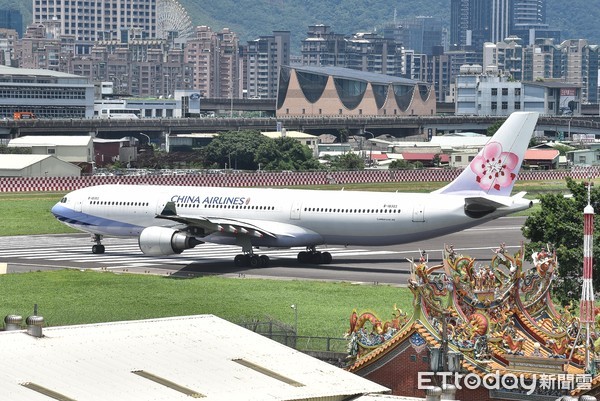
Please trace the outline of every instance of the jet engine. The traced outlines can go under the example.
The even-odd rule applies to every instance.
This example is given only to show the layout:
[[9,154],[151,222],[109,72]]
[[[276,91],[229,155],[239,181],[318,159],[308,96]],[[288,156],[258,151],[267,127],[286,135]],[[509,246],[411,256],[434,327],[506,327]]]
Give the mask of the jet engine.
[[155,226],[144,228],[140,234],[138,241],[140,249],[144,254],[153,256],[164,255],[179,254],[186,249],[190,249],[203,242],[198,240],[194,237],[190,236],[185,233],[171,228]]

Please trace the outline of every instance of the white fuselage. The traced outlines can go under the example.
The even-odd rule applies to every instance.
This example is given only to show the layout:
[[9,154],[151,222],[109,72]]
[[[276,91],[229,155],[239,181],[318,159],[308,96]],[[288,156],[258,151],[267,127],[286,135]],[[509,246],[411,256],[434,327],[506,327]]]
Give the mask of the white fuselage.
[[[252,245],[280,247],[328,244],[349,245],[386,245],[412,242],[462,230],[528,207],[529,201],[517,199],[511,206],[499,209],[479,218],[468,217],[464,212],[465,200],[464,196],[424,193],[404,193],[247,188],[196,187],[135,185],[107,185],[80,189],[69,194],[51,210],[60,220],[73,227],[93,234],[138,237],[144,228],[154,226],[185,228],[185,225],[166,219],[156,218],[170,201],[174,203],[177,214],[189,218],[230,219],[259,227],[276,235],[252,239]],[[200,238],[202,241],[228,244],[236,244],[236,236],[230,233],[214,232]]]

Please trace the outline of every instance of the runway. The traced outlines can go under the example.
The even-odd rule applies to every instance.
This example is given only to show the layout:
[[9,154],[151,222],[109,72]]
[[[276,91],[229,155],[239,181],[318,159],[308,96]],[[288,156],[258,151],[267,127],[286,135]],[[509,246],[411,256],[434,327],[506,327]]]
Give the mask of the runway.
[[106,253],[101,255],[92,254],[90,236],[83,234],[0,237],[0,263],[8,263],[8,273],[67,268],[105,270],[127,273],[170,275],[189,277],[208,275],[220,275],[228,277],[256,277],[278,279],[307,279],[405,285],[409,274],[410,264],[406,259],[419,259],[420,250],[426,250],[431,265],[440,263],[444,244],[452,244],[457,252],[474,257],[483,264],[493,256],[492,250],[498,248],[503,241],[511,253],[516,252],[524,239],[520,231],[526,217],[504,217],[455,234],[409,244],[381,247],[331,246],[318,248],[331,252],[334,261],[329,265],[300,265],[296,260],[297,253],[304,248],[280,249],[261,249],[259,253],[268,255],[271,259],[270,267],[257,269],[234,267],[233,257],[240,252],[240,247],[208,244],[203,244],[177,255],[162,257],[146,256],[139,250],[136,239],[105,238]]

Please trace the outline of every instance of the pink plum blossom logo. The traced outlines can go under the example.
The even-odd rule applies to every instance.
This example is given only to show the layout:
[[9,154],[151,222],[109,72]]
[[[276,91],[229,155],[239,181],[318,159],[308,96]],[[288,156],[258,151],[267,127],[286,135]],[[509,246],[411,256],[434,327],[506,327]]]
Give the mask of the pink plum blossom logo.
[[509,186],[516,177],[514,171],[519,161],[519,157],[515,154],[511,152],[503,152],[501,143],[496,142],[490,142],[485,146],[480,154],[475,158],[471,164],[471,169],[477,176],[476,180],[482,189],[487,190],[492,189],[499,190],[503,187]]

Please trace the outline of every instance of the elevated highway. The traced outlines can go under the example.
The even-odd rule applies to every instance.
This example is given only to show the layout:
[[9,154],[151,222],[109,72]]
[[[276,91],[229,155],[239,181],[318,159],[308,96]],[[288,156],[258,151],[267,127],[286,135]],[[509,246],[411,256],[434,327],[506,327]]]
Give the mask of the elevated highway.
[[[341,130],[346,130],[353,134],[359,134],[365,130],[378,135],[385,133],[400,137],[410,135],[427,134],[429,129],[436,131],[479,131],[484,130],[504,117],[480,116],[415,116],[399,117],[377,116],[349,116],[347,117],[300,117],[236,118],[149,118],[127,120],[117,119],[54,119],[8,120],[0,121],[0,135],[5,138],[34,134],[60,135],[71,134],[87,134],[92,133],[99,137],[108,138],[117,138],[122,136],[143,133],[155,138],[170,134],[177,134],[247,130],[274,131],[279,123],[288,130],[298,130],[314,134],[329,133],[335,134]],[[538,130],[564,133],[565,137],[575,133],[600,135],[600,116],[557,117],[541,116],[538,121]]]

